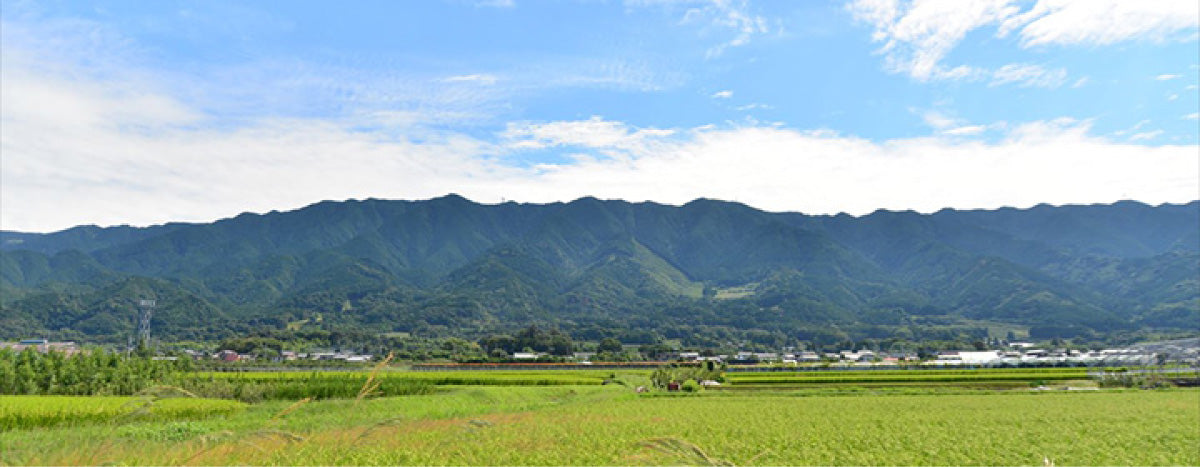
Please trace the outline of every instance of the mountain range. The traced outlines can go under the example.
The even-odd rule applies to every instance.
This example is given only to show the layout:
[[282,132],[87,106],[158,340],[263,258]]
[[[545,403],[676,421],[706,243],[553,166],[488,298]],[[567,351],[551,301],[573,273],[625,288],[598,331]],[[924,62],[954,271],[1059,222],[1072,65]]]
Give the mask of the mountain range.
[[860,216],[765,212],[738,203],[701,199],[679,206],[582,198],[568,203],[484,205],[452,195],[422,201],[369,200],[318,203],[293,211],[242,215],[209,223],[172,223],[142,228],[81,226],[53,233],[0,232],[0,338],[47,336],[122,343],[135,329],[137,299],[157,299],[152,329],[160,339],[210,340],[253,329],[349,328],[381,333],[476,336],[538,324],[558,327],[583,340],[618,328],[627,341],[703,337],[717,343],[732,335],[824,341],[852,338],[944,339],[1008,331],[1022,337],[1076,337],[1145,330],[1200,332],[1200,202],[1152,206],[1130,201],[1101,205],[940,211],[932,214],[886,211]]

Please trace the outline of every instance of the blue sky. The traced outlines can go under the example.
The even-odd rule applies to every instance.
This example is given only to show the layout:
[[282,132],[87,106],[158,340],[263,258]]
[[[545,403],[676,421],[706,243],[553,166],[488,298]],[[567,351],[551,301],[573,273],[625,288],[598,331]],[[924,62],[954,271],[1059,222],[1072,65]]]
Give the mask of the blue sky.
[[740,201],[767,210],[863,214],[879,209],[987,208],[1139,199],[1153,204],[1200,198],[1198,5],[1191,1],[929,1],[769,2],[712,0],[355,2],[349,6],[307,2],[30,2],[2,0],[0,229],[46,231],[83,223],[144,225],[169,221],[206,221],[250,211],[289,209],[325,199],[380,198],[420,199],[456,192],[481,202],[570,200],[584,195],[679,204],[700,196]]

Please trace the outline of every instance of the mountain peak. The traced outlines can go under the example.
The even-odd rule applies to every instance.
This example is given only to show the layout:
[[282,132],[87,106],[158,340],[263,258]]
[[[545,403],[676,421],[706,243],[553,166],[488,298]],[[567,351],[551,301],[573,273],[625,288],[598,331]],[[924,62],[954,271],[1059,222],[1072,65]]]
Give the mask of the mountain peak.
[[456,193],[449,193],[440,197],[432,198],[428,201],[432,202],[441,203],[466,204],[478,204]]

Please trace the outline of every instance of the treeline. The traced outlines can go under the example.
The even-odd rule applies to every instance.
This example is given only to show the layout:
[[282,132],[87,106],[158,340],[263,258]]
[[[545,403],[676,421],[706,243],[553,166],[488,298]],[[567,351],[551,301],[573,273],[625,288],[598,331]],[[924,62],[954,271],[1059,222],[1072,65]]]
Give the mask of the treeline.
[[482,349],[490,357],[504,359],[517,352],[541,352],[559,356],[571,356],[575,348],[570,335],[557,329],[543,330],[536,325],[532,325],[511,336],[502,334],[489,336],[480,340],[479,344]]
[[0,394],[9,395],[133,395],[145,389],[162,383],[179,371],[187,369],[192,364],[188,358],[174,361],[155,360],[145,355],[128,355],[110,352],[102,349],[90,349],[73,356],[54,351],[42,353],[29,348],[18,352],[8,348],[0,350]]

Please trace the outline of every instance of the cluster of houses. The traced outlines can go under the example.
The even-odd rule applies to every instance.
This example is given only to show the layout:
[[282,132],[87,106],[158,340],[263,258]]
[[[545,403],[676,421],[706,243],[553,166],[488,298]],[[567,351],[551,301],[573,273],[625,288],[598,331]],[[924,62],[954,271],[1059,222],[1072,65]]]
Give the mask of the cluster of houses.
[[937,353],[934,358],[922,360],[916,353],[886,353],[867,350],[830,352],[820,353],[811,351],[778,353],[770,352],[740,352],[730,355],[703,356],[697,352],[680,352],[671,359],[687,361],[717,361],[735,365],[770,363],[787,365],[825,363],[837,365],[870,366],[888,366],[919,363],[923,365],[940,366],[1034,366],[1067,364],[1090,365],[1145,365],[1167,362],[1198,364],[1200,360],[1200,342],[1174,345],[1169,353],[1164,353],[1163,349],[1139,347],[1107,349],[1100,350],[1042,349],[1031,343],[1013,342],[1006,349],[978,351],[946,351]]
[[1027,349],[1023,350],[971,351],[947,352],[939,353],[936,359],[925,363],[932,365],[1009,366],[1053,364],[1106,365],[1147,365],[1157,363],[1159,355],[1134,349],[1107,349],[1095,351],[1089,351],[1058,349],[1054,350],[1036,349]]
[[[1000,350],[938,352],[932,359],[923,360],[914,353],[890,353],[867,350],[828,352],[820,353],[812,351],[754,352],[740,351],[732,354],[707,356],[695,351],[672,352],[656,356],[659,361],[712,361],[735,365],[778,364],[786,365],[819,364],[850,366],[889,366],[916,363],[933,366],[1035,366],[1064,364],[1087,365],[1145,365],[1168,362],[1200,365],[1200,337],[1131,347],[1097,350],[1043,349],[1032,343],[1014,342]],[[372,361],[373,356],[346,352],[317,352],[301,353],[283,350],[279,355],[267,358],[226,349],[211,354],[187,349],[186,354],[197,360],[208,359],[229,362],[270,360],[275,362],[305,360],[363,363]],[[53,351],[71,355],[80,352],[80,346],[74,342],[54,342],[43,339],[25,339],[18,342],[0,343],[0,349],[19,351],[30,349],[44,353]],[[515,361],[535,361],[547,357],[545,353],[517,352],[510,357]],[[576,352],[574,361],[586,364],[597,355],[593,352]]]
[[51,351],[58,352],[68,355],[74,355],[80,351],[80,346],[73,341],[57,342],[49,341],[46,339],[24,339],[17,342],[6,342],[0,343],[0,349],[9,349],[18,352],[30,349],[43,353],[47,353]]
[[790,352],[747,352],[743,351],[730,355],[703,356],[697,352],[680,352],[677,360],[690,361],[716,361],[736,365],[741,365],[765,363],[795,364],[829,362],[885,364],[897,364],[908,361],[920,361],[919,357],[915,354],[898,354],[878,353],[866,349],[857,351],[845,350],[838,352],[832,352],[820,353],[812,351]]
[[[1200,340],[1172,345],[1168,354],[1161,348],[1132,347],[1099,350],[1043,349],[1032,343],[1014,342],[1000,350],[970,351],[943,351],[923,360],[917,353],[876,352],[868,349],[831,352],[802,351],[758,352],[741,351],[731,354],[707,355],[694,351],[669,352],[655,356],[655,361],[689,361],[694,362],[713,361],[733,365],[749,365],[768,364],[785,365],[826,364],[842,366],[895,366],[913,364],[936,366],[1039,366],[1067,364],[1076,365],[1146,365],[1166,362],[1199,364],[1200,360]],[[518,352],[511,356],[512,361],[535,361],[549,357],[546,353]],[[573,361],[588,365],[596,356],[596,352],[575,352]]]
[[[326,361],[339,361],[351,363],[363,363],[372,361],[373,355],[364,355],[347,352],[323,352],[301,353],[290,351],[283,351],[276,357],[271,357],[269,361],[290,361],[303,360]],[[225,362],[254,361],[260,360],[259,356],[252,354],[245,354],[226,349],[212,354],[191,350],[184,351],[194,359],[199,360],[209,359]]]

